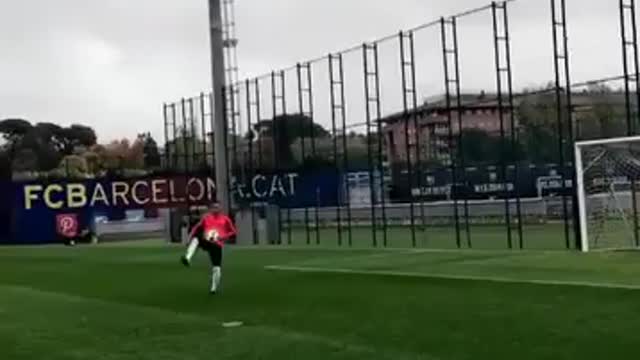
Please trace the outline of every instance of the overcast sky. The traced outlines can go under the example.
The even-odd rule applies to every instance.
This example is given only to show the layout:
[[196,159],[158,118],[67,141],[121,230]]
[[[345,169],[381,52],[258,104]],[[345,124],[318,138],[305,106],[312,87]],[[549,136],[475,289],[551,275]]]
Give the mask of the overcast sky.
[[[150,131],[162,142],[162,103],[193,95],[210,87],[209,45],[207,27],[207,0],[0,0],[0,118],[19,117],[35,122],[80,123],[94,126],[102,142],[116,138],[133,137],[137,132]],[[450,14],[487,4],[485,0],[236,0],[241,76],[253,76],[347,47]],[[617,0],[568,0],[573,71],[575,81],[619,74],[621,70]],[[550,81],[553,67],[548,0],[520,0],[511,6],[515,87],[534,86]],[[492,58],[490,18],[487,12],[460,20],[461,80],[465,89],[492,91],[495,83]],[[419,92],[422,98],[442,92],[441,65],[437,28],[416,35]],[[398,107],[401,91],[391,77],[398,74],[398,55],[392,42],[387,49],[381,48],[381,71],[394,74],[383,80],[383,91],[389,99],[388,112]],[[353,69],[348,71],[361,76],[356,64],[362,54],[354,54]],[[361,96],[354,84],[347,97]]]

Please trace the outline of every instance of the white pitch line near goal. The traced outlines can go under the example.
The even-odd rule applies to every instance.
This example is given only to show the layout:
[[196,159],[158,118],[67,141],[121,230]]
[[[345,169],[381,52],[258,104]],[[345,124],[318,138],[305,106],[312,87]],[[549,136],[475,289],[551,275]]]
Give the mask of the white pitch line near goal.
[[631,290],[640,290],[640,285],[635,285],[597,282],[565,281],[526,279],[520,279],[497,277],[474,276],[428,273],[420,273],[391,271],[361,270],[334,268],[303,267],[280,265],[265,266],[265,270],[307,273],[349,274],[353,275],[374,276],[385,276],[406,277],[430,279],[460,280],[467,281],[480,281],[498,283],[521,284],[527,284],[553,286],[567,286],[597,288]]

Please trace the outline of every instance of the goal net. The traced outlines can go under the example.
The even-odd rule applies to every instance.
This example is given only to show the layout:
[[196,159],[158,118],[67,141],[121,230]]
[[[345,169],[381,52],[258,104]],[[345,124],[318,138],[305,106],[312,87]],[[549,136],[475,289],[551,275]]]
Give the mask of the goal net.
[[638,205],[640,185],[640,137],[626,137],[582,142],[576,143],[576,168],[580,226],[582,246],[582,251],[599,250],[634,249],[639,248],[640,242],[638,236]]

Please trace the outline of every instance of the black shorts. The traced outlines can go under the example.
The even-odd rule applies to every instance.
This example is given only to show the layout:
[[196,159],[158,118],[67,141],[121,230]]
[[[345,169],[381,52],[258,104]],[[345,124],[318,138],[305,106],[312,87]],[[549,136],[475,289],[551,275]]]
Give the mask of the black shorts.
[[208,253],[212,266],[220,267],[222,264],[222,254],[223,250],[222,247],[214,243],[199,238],[199,247]]

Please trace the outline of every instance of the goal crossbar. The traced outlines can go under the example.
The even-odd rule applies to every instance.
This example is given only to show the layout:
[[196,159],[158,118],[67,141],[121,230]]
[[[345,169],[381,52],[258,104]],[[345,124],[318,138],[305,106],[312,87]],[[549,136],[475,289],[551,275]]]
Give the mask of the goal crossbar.
[[587,146],[606,145],[623,143],[628,142],[640,141],[640,136],[630,136],[628,137],[608,138],[604,139],[600,139],[584,141],[579,141],[575,143],[576,151],[580,149]]

